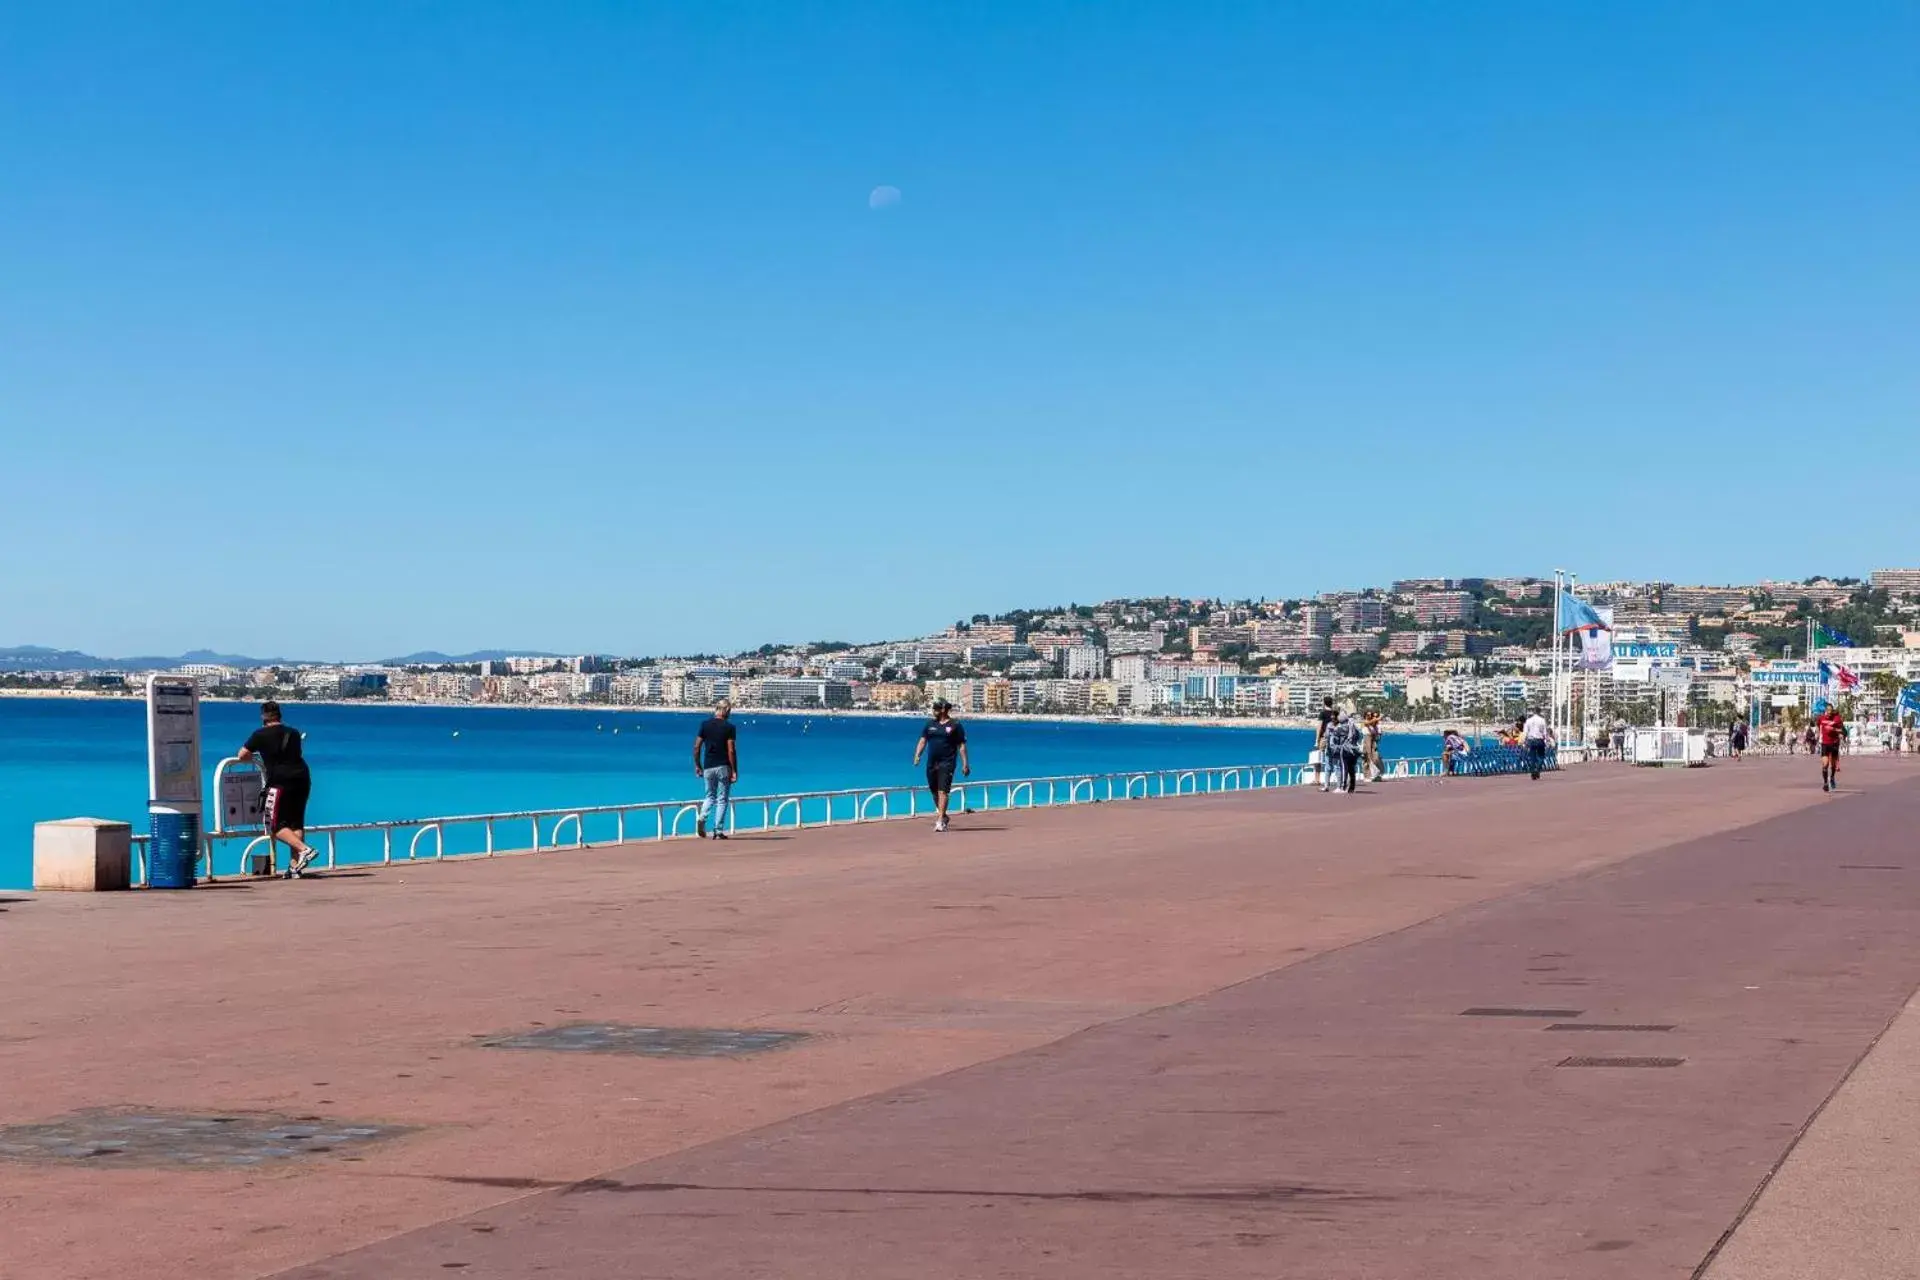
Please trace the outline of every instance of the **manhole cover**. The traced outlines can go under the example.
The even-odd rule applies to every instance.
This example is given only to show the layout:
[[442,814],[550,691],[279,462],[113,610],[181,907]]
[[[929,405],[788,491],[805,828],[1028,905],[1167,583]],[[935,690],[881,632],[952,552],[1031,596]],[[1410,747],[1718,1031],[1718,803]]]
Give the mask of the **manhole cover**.
[[1462,1011],[1461,1016],[1531,1018],[1555,1020],[1578,1018],[1584,1011],[1575,1009],[1495,1007],[1472,1007]]
[[587,1023],[548,1028],[482,1039],[484,1047],[588,1053],[628,1054],[661,1057],[738,1057],[785,1047],[808,1038],[808,1033],[776,1030],[650,1027],[608,1023]]
[[33,1162],[83,1161],[102,1166],[183,1166],[216,1167],[246,1166],[355,1148],[412,1131],[409,1127],[306,1117],[252,1114],[216,1115],[185,1113],[94,1110],[79,1112],[44,1122],[0,1127],[0,1158]]
[[1673,1068],[1683,1064],[1684,1059],[1676,1057],[1610,1057],[1572,1056],[1557,1063],[1558,1067],[1591,1068]]
[[1675,1024],[1647,1024],[1555,1023],[1546,1027],[1547,1031],[1561,1031],[1584,1032],[1588,1031],[1611,1032],[1669,1032],[1675,1029]]

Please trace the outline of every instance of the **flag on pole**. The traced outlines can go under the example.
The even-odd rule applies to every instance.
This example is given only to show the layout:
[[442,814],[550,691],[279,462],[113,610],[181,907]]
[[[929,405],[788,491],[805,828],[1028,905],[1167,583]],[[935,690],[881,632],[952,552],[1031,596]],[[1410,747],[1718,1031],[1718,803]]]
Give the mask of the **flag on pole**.
[[1607,625],[1595,608],[1569,591],[1561,595],[1558,609],[1557,630],[1562,634],[1596,627],[1606,629]]
[[1820,683],[1829,690],[1829,694],[1850,692],[1861,683],[1857,674],[1843,664],[1830,664],[1824,661],[1819,664]]
[[1897,703],[1898,713],[1920,719],[1920,682],[1906,684],[1900,694]]
[[1580,650],[1575,669],[1586,671],[1610,671],[1615,663],[1612,639],[1613,606],[1592,607],[1599,624],[1588,626],[1578,631]]
[[1597,608],[1568,591],[1560,597],[1557,622],[1560,634],[1574,636],[1577,649],[1573,664],[1575,670],[1598,671],[1611,669],[1613,662],[1611,634],[1611,607]]
[[1844,632],[1816,623],[1814,627],[1814,641],[1816,647],[1855,647],[1854,641]]

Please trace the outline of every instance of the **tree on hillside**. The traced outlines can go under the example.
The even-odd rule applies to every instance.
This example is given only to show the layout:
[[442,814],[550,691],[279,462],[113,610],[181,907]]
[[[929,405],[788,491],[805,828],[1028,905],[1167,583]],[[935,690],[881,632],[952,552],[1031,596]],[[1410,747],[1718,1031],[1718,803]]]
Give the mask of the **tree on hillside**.
[[1883,711],[1890,712],[1894,709],[1905,686],[1905,682],[1897,673],[1890,671],[1876,671],[1865,676],[1863,682],[1868,691],[1875,697]]
[[1353,652],[1340,655],[1334,662],[1334,666],[1341,674],[1350,678],[1363,678],[1372,674],[1378,663],[1378,655],[1362,652]]

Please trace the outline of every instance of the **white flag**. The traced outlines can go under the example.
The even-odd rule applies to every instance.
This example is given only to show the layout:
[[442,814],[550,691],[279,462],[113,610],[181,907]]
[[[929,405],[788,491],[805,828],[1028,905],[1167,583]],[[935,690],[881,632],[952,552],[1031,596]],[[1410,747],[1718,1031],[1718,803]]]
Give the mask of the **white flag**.
[[1612,606],[1601,606],[1593,610],[1602,625],[1581,627],[1576,633],[1579,639],[1580,652],[1576,664],[1576,669],[1594,671],[1609,671],[1613,666],[1612,628]]

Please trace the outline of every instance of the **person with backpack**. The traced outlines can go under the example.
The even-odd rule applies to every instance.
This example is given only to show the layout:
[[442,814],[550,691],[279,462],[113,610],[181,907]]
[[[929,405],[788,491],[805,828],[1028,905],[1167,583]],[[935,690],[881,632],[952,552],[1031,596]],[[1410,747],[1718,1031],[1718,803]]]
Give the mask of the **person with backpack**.
[[1362,748],[1362,732],[1349,711],[1343,711],[1328,730],[1324,753],[1329,759],[1330,774],[1333,790],[1349,793],[1356,791]]

